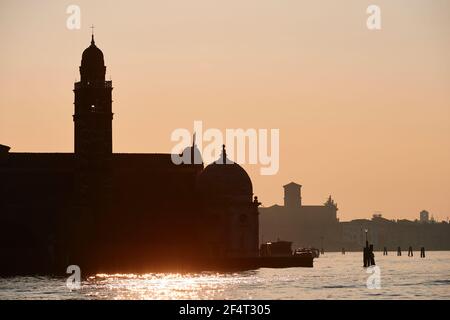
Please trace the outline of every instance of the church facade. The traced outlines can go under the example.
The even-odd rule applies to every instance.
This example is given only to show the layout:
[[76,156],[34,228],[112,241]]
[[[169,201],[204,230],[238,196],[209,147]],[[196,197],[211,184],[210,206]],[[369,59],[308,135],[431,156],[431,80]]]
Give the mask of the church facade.
[[[106,69],[103,54],[92,37],[91,45],[83,52],[80,70],[81,79],[74,85],[74,153],[22,153],[10,152],[10,147],[0,144],[0,250],[2,257],[1,274],[12,274],[64,272],[67,265],[78,265],[89,272],[128,271],[137,272],[159,268],[164,270],[188,267],[209,259],[241,257],[254,257],[258,256],[259,236],[258,200],[254,199],[251,179],[242,167],[228,160],[224,145],[221,158],[206,167],[194,161],[177,165],[173,163],[171,154],[113,154],[112,129],[113,116],[112,103],[113,82],[105,80]],[[193,156],[199,152],[194,143],[182,152]]]

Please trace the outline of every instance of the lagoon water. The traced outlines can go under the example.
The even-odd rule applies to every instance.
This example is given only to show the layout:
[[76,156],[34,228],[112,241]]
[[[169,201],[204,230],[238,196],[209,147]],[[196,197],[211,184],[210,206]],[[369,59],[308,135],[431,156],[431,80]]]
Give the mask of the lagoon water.
[[130,274],[98,275],[83,281],[80,290],[71,290],[66,287],[66,278],[36,277],[24,277],[0,278],[0,299],[450,299],[450,251],[442,252],[427,252],[427,257],[421,260],[419,252],[415,252],[414,257],[408,257],[406,253],[398,258],[395,252],[390,252],[388,256],[383,256],[380,251],[375,254],[377,265],[380,269],[380,288],[368,289],[366,282],[371,275],[362,266],[362,253],[327,253],[314,261],[314,268],[259,269],[252,271],[229,273],[167,274],[160,273],[139,275]]

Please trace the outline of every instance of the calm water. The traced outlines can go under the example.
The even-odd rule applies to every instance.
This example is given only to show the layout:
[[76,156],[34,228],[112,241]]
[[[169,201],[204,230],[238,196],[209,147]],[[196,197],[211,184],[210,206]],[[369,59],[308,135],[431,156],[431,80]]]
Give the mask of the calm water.
[[361,253],[328,253],[315,260],[314,268],[263,269],[252,271],[233,273],[171,274],[121,275],[98,275],[83,282],[80,290],[70,291],[65,285],[65,278],[31,277],[0,278],[0,299],[450,299],[450,252],[427,252],[426,259],[420,259],[417,251],[412,259],[406,256],[398,257],[391,251],[389,256],[383,257],[381,253],[376,253],[376,261],[381,270],[381,289],[367,289],[366,280],[370,276],[361,266]]

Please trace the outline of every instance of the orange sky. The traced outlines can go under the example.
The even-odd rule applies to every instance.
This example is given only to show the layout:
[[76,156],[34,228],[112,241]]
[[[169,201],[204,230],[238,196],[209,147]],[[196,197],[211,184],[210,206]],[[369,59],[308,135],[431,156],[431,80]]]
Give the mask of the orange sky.
[[[377,210],[389,218],[417,218],[420,210],[426,209],[441,220],[450,215],[450,3],[446,0],[346,1],[340,1],[256,0],[100,1],[50,1],[0,0],[0,66],[0,143],[11,146],[13,151],[73,152],[73,83],[77,77],[82,52],[90,43],[90,24],[95,24],[96,42],[105,54],[107,73],[113,80],[114,152],[170,152],[174,144],[169,137],[175,128],[192,128],[194,120],[201,120],[206,128],[280,128],[280,172],[274,176],[260,176],[258,166],[244,165],[253,179],[255,193],[266,206],[283,201],[282,185],[293,180],[303,185],[303,201],[307,204],[323,203],[330,193],[338,201],[340,220],[369,217]],[[379,32],[366,29],[366,8],[370,3],[381,6],[382,28]],[[81,30],[70,31],[66,27],[66,7],[75,3],[81,7]]]

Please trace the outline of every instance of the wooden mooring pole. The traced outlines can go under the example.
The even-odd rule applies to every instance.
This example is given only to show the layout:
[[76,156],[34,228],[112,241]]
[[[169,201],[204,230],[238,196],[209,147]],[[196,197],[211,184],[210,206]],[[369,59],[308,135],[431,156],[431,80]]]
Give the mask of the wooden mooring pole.
[[408,253],[408,257],[413,257],[413,251],[412,246],[409,246]]
[[421,251],[420,256],[421,258],[425,258],[425,248],[423,247],[421,247]]

